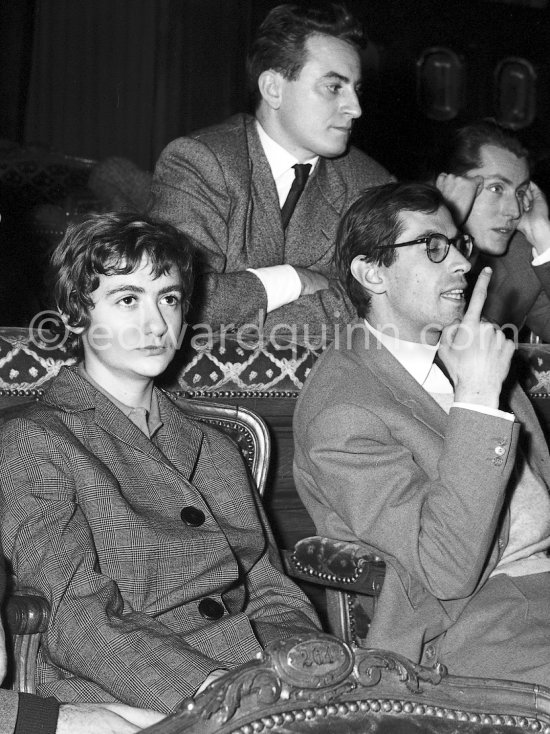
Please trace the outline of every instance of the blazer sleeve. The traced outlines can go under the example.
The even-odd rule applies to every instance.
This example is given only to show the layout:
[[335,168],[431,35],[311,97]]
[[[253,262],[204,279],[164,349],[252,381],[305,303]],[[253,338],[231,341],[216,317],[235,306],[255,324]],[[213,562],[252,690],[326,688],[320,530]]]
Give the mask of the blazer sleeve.
[[[193,694],[210,672],[226,666],[200,651],[205,636],[238,640],[252,658],[261,648],[245,614],[226,615],[203,630],[184,635],[171,629],[154,617],[128,607],[114,581],[102,573],[95,549],[93,536],[83,512],[76,501],[73,476],[62,441],[57,435],[32,421],[18,419],[7,424],[0,430],[0,519],[4,552],[11,562],[19,584],[33,588],[48,599],[51,609],[51,619],[42,641],[47,657],[60,668],[95,684],[98,701],[118,701],[168,713],[176,708],[184,698]],[[102,499],[98,498],[98,513]]]
[[344,288],[339,280],[331,277],[327,288],[310,295],[301,297],[295,301],[285,305],[268,314],[265,320],[263,330],[265,335],[269,337],[284,333],[292,333],[297,329],[301,332],[307,328],[310,335],[321,335],[325,332],[330,341],[334,331],[341,326],[352,322],[356,317],[356,310],[345,292]]
[[248,602],[245,611],[259,640],[263,647],[270,642],[298,634],[315,632],[321,629],[316,613],[304,594],[290,578],[284,573],[277,548],[265,514],[258,497],[256,498],[258,513],[267,537],[267,547],[259,560],[247,574]]
[[[437,475],[430,476],[418,462],[414,454],[376,412],[354,404],[343,404],[322,409],[306,426],[298,420],[294,427],[297,444],[295,463],[296,484],[319,532],[346,540],[358,540],[377,549],[383,556],[396,559],[403,568],[439,599],[461,598],[471,594],[479,581],[494,541],[509,476],[514,462],[517,427],[514,423],[466,409],[452,408],[437,465]],[[504,450],[503,456],[495,455],[495,440]],[[418,422],[418,435],[422,435],[422,425]]]
[[[234,215],[235,199],[228,187],[226,176],[217,158],[208,146],[192,138],[180,138],[167,146],[160,156],[155,169],[151,190],[150,210],[153,215],[169,222],[189,237],[196,250],[197,273],[191,318],[194,323],[221,324],[257,323],[259,312],[266,313],[267,299],[264,287],[258,277],[244,269],[232,271],[227,261],[230,231],[229,222]],[[243,216],[242,229],[242,243],[246,241],[246,222]]]
[[[193,482],[207,500],[210,509],[217,518],[235,554],[239,558],[244,580],[245,598],[243,610],[250,622],[256,636],[263,646],[269,642],[298,634],[318,631],[320,627],[316,613],[304,593],[283,571],[277,547],[259,495],[245,466],[242,456],[231,439],[210,427],[203,426],[205,439],[193,478]],[[219,459],[223,455],[223,464]]]

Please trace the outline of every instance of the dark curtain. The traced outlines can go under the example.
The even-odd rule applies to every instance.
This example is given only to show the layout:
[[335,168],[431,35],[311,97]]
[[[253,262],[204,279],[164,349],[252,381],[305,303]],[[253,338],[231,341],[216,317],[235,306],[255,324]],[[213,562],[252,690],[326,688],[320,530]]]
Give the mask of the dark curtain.
[[46,144],[67,154],[99,159],[112,155],[127,157],[143,168],[151,169],[163,146],[173,138],[222,119],[246,106],[245,53],[250,31],[250,0],[77,0],[36,0],[32,69],[28,96],[25,129],[25,142]]
[[35,0],[2,0],[0,14],[0,138],[16,143],[21,142],[27,95],[31,60],[33,20]]

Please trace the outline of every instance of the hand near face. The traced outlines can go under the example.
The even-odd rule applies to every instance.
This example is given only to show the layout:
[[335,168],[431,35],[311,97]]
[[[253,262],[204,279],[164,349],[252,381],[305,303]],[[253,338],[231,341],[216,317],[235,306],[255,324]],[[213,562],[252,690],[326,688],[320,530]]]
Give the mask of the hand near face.
[[157,723],[163,719],[165,715],[154,711],[136,708],[118,703],[111,703],[107,704],[61,704],[60,709],[56,734],[116,734],[132,734]]
[[517,228],[523,233],[530,244],[536,249],[538,254],[541,254],[550,247],[550,226],[548,205],[545,196],[538,186],[532,181],[531,181],[522,202],[522,215]]
[[461,322],[449,325],[442,331],[439,354],[450,374],[455,388],[455,401],[473,404],[498,409],[502,384],[508,373],[515,343],[505,337],[502,331],[491,323],[483,320],[481,316],[491,276],[491,268],[484,268],[478,278],[467,310]]
[[436,180],[436,186],[442,194],[448,207],[453,215],[456,225],[461,226],[466,221],[471,211],[476,197],[480,192],[483,186],[483,178],[480,176],[468,177],[455,175],[448,173],[440,173]]

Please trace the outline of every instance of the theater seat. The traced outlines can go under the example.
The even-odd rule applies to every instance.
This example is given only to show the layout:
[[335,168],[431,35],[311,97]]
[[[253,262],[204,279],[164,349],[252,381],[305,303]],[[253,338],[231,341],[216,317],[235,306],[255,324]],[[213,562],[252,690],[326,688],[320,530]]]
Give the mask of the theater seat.
[[519,734],[523,732],[550,733],[550,690],[528,684],[473,678],[460,678],[447,675],[444,669],[427,669],[386,651],[353,648],[332,636],[312,634],[270,644],[261,657],[223,676],[196,698],[184,701],[179,711],[147,730],[147,734],[482,734]]

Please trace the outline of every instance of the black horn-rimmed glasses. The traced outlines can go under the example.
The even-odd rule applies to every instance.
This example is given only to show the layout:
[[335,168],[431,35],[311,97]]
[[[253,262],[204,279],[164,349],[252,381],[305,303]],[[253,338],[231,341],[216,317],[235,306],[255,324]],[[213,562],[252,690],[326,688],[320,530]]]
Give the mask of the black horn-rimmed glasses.
[[447,256],[451,245],[462,255],[468,260],[471,256],[475,242],[471,235],[460,233],[453,238],[449,238],[440,233],[433,233],[414,240],[406,242],[380,246],[374,249],[381,250],[388,248],[396,248],[421,244],[426,244],[426,253],[431,262],[438,263],[443,262]]

